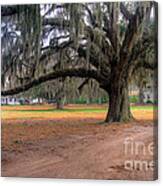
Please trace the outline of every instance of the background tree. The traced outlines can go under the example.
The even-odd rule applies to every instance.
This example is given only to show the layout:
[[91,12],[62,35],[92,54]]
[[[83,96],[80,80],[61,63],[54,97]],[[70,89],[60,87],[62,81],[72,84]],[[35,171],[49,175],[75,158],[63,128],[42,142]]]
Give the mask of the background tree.
[[94,103],[96,104],[107,103],[108,99],[106,92],[101,89],[96,81],[89,79],[84,80],[80,78],[76,79],[77,78],[66,78],[63,80],[59,79],[58,81],[54,80],[54,81],[47,82],[32,88],[25,92],[23,92],[17,95],[17,97],[21,98],[23,97],[29,99],[34,99],[39,98],[43,99],[49,103],[53,103],[55,107],[59,109],[61,108],[62,109],[65,104],[73,104],[71,103],[80,104],[90,104]]
[[[2,95],[12,95],[27,90],[44,82],[60,78],[75,77],[94,79],[98,82],[100,87],[107,92],[109,99],[109,110],[106,118],[106,122],[110,122],[129,121],[132,117],[129,104],[128,95],[128,87],[129,81],[134,71],[139,71],[139,67],[154,69],[157,64],[157,4],[153,2],[107,2],[102,3],[65,4],[36,5],[8,6],[2,7],[2,65]],[[147,58],[149,52],[152,53],[152,60],[148,61]]]

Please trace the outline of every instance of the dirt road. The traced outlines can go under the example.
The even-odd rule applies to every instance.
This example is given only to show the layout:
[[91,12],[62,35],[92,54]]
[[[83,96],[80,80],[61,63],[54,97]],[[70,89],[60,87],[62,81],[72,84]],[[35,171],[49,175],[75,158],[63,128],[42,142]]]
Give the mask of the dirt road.
[[[140,141],[146,144],[146,146],[153,141],[153,125],[149,123],[145,124],[138,123],[124,124],[123,128],[117,125],[104,126],[88,125],[83,127],[72,125],[68,128],[63,125],[60,129],[56,126],[52,126],[49,121],[49,131],[53,129],[53,133],[49,133],[49,136],[45,138],[48,129],[43,127],[44,133],[40,132],[38,133],[42,133],[42,138],[33,140],[35,139],[20,138],[20,140],[14,141],[16,143],[5,147],[3,145],[2,158],[2,176],[40,177],[63,178],[81,178],[104,179],[135,179],[152,180],[154,172],[149,169],[148,171],[140,170],[127,170],[125,166],[125,161],[130,160],[143,160],[150,161],[154,158],[147,152],[144,156],[141,150],[138,155],[132,155],[130,151],[126,156],[124,150],[124,142],[127,137],[132,137],[135,142]],[[33,123],[29,126],[32,130],[26,129],[26,135],[36,129],[36,124]],[[39,128],[41,124],[37,124],[38,132]],[[19,130],[19,134],[21,135],[21,130]],[[8,125],[12,128],[10,124],[6,123]],[[9,132],[15,132],[14,130]]]

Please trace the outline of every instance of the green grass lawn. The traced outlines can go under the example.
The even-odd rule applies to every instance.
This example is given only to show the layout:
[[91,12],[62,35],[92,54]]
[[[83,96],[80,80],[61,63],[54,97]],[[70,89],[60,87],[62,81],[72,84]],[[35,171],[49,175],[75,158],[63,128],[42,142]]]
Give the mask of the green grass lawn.
[[[51,108],[45,110],[43,109],[37,109],[33,110],[31,109],[16,110],[12,109],[14,110],[9,110],[9,112],[71,112],[69,113],[73,112],[71,113],[76,112],[106,112],[107,110],[107,108],[106,107],[96,108],[91,107],[93,108],[88,107],[90,108],[88,108],[86,104],[85,108],[83,108],[84,106],[81,108],[66,108],[58,110],[59,109]],[[157,110],[157,106],[149,105],[138,106],[134,105],[136,106],[131,106],[131,110]],[[16,106],[19,107],[23,107],[23,105],[19,105],[21,106]]]
[[[63,108],[65,109],[59,110],[55,109],[55,106],[51,105],[24,105],[18,106],[20,105],[12,106],[2,106],[2,119],[50,119],[61,118],[59,119],[66,118],[84,118],[91,117],[104,118],[106,114],[108,109],[106,104],[104,105],[86,105],[82,104],[84,105],[67,105]],[[141,119],[143,116],[144,118],[144,114],[148,113],[148,115],[151,114],[151,119],[153,111],[157,109],[157,107],[152,105],[142,105],[144,106],[136,105],[132,105],[131,108],[132,113],[137,115],[135,116]]]

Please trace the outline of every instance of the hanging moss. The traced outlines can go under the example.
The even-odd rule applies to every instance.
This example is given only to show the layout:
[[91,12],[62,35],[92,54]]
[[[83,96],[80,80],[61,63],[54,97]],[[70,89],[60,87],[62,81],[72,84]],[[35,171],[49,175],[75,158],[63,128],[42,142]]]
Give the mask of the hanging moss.
[[96,3],[95,6],[95,14],[96,22],[99,28],[102,28],[103,15],[102,8],[100,3]]
[[[41,24],[40,5],[22,5],[19,10],[20,12],[18,15],[18,21],[20,21],[22,30],[22,34],[23,50],[23,54],[22,58],[26,64],[33,64],[37,65],[39,60],[40,54],[40,44],[41,28]],[[26,74],[28,74],[32,71],[30,69],[25,69],[27,70],[23,72]],[[20,60],[20,65],[23,65]],[[32,57],[32,60],[29,58]]]
[[78,41],[80,34],[82,34],[84,31],[84,24],[82,18],[82,8],[80,4],[75,3],[71,3],[70,5],[69,3],[69,7],[70,23],[70,32],[71,36],[74,41],[76,48],[78,48]]

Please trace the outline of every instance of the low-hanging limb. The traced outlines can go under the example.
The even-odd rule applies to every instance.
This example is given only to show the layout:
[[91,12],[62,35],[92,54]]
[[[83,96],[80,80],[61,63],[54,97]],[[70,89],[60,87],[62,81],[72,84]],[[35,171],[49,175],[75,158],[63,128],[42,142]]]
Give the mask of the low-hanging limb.
[[87,70],[83,68],[79,68],[77,69],[71,69],[57,70],[53,72],[43,76],[38,77],[37,79],[34,79],[30,82],[21,86],[13,88],[13,89],[6,90],[2,90],[1,93],[2,96],[12,95],[17,94],[24,91],[28,90],[33,87],[45,82],[56,79],[60,77],[71,77],[88,78],[92,78],[100,82],[101,81],[102,81],[101,77],[99,75],[96,70]]
[[84,86],[88,84],[90,79],[88,78],[84,80],[78,88],[77,88],[80,94],[81,94],[84,87]]

